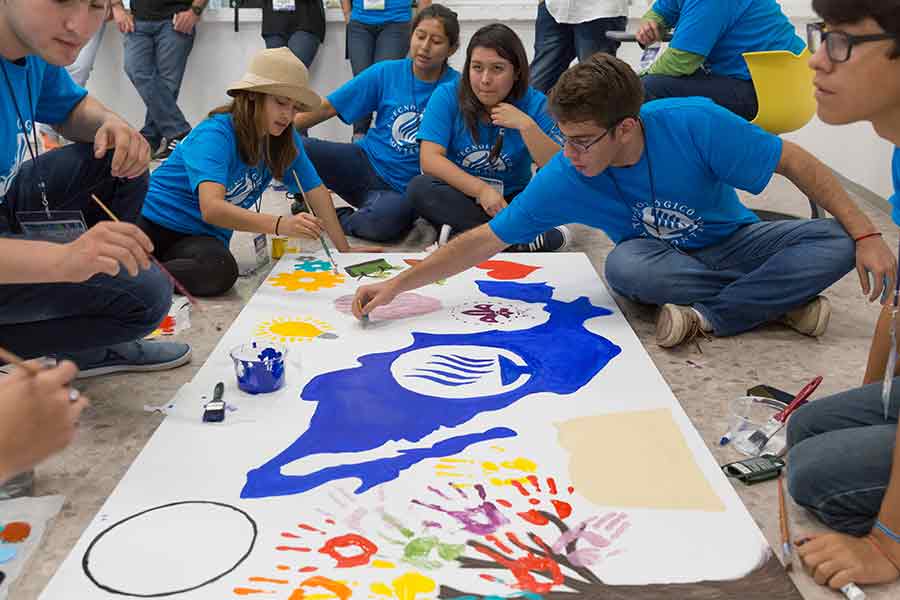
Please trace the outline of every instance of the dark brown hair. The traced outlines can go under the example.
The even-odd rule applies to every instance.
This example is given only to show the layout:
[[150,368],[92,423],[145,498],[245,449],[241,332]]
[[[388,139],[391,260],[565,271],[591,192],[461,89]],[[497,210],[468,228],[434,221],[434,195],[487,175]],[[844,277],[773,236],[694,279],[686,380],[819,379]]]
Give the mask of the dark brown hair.
[[857,23],[870,16],[887,33],[893,35],[895,39],[894,48],[890,56],[892,58],[900,58],[900,0],[813,0],[813,9],[822,19],[829,23],[843,25]]
[[442,25],[449,44],[449,48],[455,48],[459,45],[460,31],[460,27],[457,13],[443,5],[435,3],[419,11],[413,20],[411,25],[410,36],[425,19],[434,19],[440,21]]
[[529,85],[529,66],[526,52],[520,38],[511,28],[498,22],[483,27],[474,34],[468,45],[466,59],[459,85],[459,105],[465,122],[475,142],[479,142],[478,122],[482,115],[488,114],[486,109],[478,99],[471,86],[469,73],[474,49],[479,47],[493,50],[501,57],[511,62],[515,72],[516,80],[505,101],[515,101],[524,97]]
[[572,67],[565,71],[551,91],[548,101],[549,112],[559,122],[575,122],[595,121],[598,125],[608,128],[612,127],[628,117],[637,117],[644,100],[644,92],[642,84],[638,76],[628,64],[608,54],[598,52],[588,60]]
[[294,127],[288,126],[280,136],[273,136],[267,132],[264,109],[265,94],[242,91],[235,91],[232,102],[209,111],[209,117],[221,114],[231,114],[233,121],[239,156],[244,163],[250,166],[256,166],[263,160],[275,179],[284,180],[287,170],[298,154],[293,137]]

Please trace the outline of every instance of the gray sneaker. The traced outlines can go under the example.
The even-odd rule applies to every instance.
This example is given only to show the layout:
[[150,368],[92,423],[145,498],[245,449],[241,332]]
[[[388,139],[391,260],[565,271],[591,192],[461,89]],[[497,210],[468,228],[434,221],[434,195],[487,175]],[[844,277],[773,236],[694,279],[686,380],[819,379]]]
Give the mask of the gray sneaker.
[[177,342],[138,340],[100,348],[91,349],[67,355],[56,356],[58,360],[72,360],[79,368],[79,379],[119,372],[143,372],[167,370],[180,366],[190,361],[191,355],[191,348],[188,344]]

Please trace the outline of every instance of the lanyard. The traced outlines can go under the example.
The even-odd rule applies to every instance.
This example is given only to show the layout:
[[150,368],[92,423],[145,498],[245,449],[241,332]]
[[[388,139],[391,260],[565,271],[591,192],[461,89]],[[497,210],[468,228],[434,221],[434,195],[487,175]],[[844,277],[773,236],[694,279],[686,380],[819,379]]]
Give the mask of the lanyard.
[[28,97],[29,107],[31,114],[32,132],[34,148],[29,140],[26,128],[26,122],[20,109],[6,68],[5,61],[0,58],[0,70],[1,68],[19,121],[23,129],[24,137],[30,155],[34,163],[38,179],[38,186],[41,196],[44,209],[48,217],[50,216],[49,205],[47,197],[45,180],[41,171],[40,165],[36,151],[39,148],[37,134],[37,124],[35,120],[34,107],[30,85],[29,73],[26,61],[25,70],[25,80]]
[[[644,152],[646,156],[647,167],[651,197],[651,205],[655,207],[657,198],[656,195],[651,156],[645,128],[642,119],[638,118],[641,129],[642,138],[644,143]],[[609,175],[617,191],[617,197],[622,204],[628,209],[630,208],[620,187],[611,170]]]

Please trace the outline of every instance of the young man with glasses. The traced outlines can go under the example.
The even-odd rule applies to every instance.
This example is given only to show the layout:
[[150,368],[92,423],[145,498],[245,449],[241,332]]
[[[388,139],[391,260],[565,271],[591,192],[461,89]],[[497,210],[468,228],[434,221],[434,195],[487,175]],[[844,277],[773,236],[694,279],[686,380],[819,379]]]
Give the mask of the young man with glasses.
[[[788,485],[793,498],[837,533],[809,536],[797,550],[817,583],[839,589],[849,582],[872,584],[896,581],[900,575],[900,442],[897,438],[898,409],[900,405],[900,381],[894,379],[886,409],[883,403],[883,381],[890,347],[891,301],[882,312],[870,352],[864,386],[811,402],[797,411],[788,422]],[[826,123],[840,125],[863,121],[871,122],[877,134],[896,146],[900,144],[900,0],[813,0],[813,8],[825,21],[808,27],[809,47],[815,52],[809,64],[814,69],[818,115]],[[900,192],[900,150],[895,149],[893,166],[894,186]],[[894,206],[894,220],[900,222],[897,194],[890,200]]]
[[[702,331],[724,336],[736,334],[766,322],[781,320],[803,334],[822,335],[831,312],[827,300],[817,295],[854,267],[876,274],[874,287],[865,282],[862,289],[874,299],[882,292],[884,280],[893,281],[896,262],[869,219],[854,205],[827,167],[797,146],[772,135],[703,98],[667,99],[643,105],[641,81],[628,65],[609,55],[599,54],[565,72],[550,95],[549,108],[567,139],[564,150],[550,161],[508,207],[487,224],[461,236],[412,269],[378,285],[359,287],[355,311],[367,313],[400,293],[463,270],[486,259],[510,245],[523,242],[552,227],[573,222],[600,228],[618,245],[606,259],[606,281],[617,293],[643,303],[663,305],[657,324],[657,343],[668,348],[692,339]],[[764,223],[739,202],[735,188],[761,193],[775,172],[783,174],[837,219],[795,220]]]

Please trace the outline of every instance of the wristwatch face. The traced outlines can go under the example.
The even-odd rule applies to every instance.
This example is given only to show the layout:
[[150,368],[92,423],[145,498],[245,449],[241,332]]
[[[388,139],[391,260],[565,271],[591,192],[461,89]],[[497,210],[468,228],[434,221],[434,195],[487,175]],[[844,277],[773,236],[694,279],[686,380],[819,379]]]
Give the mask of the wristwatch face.
[[199,16],[202,14],[203,10],[202,8],[195,6],[191,6],[191,10],[195,15]]

